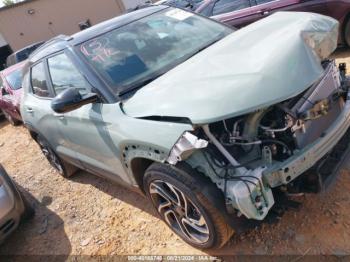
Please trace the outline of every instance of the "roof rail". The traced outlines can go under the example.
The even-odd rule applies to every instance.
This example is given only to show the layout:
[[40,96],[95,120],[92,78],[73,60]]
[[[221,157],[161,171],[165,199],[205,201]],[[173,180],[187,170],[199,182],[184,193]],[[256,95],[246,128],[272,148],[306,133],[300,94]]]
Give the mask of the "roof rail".
[[32,56],[41,51],[41,50],[49,45],[53,44],[57,42],[68,41],[72,39],[72,37],[70,36],[65,35],[61,34],[62,35],[58,35],[52,38],[47,41],[33,52],[31,55]]

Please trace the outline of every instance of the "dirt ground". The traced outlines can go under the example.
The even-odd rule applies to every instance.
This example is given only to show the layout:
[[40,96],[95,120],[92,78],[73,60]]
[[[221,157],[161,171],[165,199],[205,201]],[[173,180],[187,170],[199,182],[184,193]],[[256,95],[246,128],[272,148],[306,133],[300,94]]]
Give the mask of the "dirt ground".
[[[79,173],[69,180],[60,177],[48,163],[40,152],[38,147],[31,139],[24,127],[13,127],[1,120],[0,125],[0,161],[37,209],[35,217],[21,226],[0,249],[0,255],[52,255],[96,255],[138,254],[147,255],[198,255],[207,253],[193,248],[186,244],[168,229],[165,224],[158,219],[149,202],[141,196],[103,179],[84,172]],[[288,254],[302,256],[313,254],[332,254],[339,255],[350,254],[350,172],[345,167],[334,186],[326,193],[319,195],[309,195],[299,198],[303,205],[299,211],[288,211],[277,224],[271,225],[267,224],[241,235],[234,236],[224,248],[208,254],[213,255],[244,254],[263,255]],[[350,51],[338,50],[335,56],[339,62],[348,61],[350,70]]]

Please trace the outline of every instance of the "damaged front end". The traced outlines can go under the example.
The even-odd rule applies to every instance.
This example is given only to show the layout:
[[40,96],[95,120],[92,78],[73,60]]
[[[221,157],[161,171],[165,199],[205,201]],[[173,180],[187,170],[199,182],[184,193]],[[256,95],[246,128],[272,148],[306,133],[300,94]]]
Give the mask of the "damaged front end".
[[[324,182],[330,178],[332,171],[327,174],[305,172],[324,163],[339,142],[349,144],[343,138],[350,125],[350,103],[348,91],[348,82],[345,76],[345,66],[341,64],[340,71],[334,61],[327,60],[322,63],[324,74],[320,79],[299,95],[271,106],[256,111],[246,115],[231,118],[197,127],[193,133],[186,132],[178,141],[169,155],[168,162],[174,165],[179,161],[185,161],[199,172],[209,177],[223,193],[226,199],[226,207],[229,212],[244,216],[249,219],[263,220],[275,202],[273,191],[277,189],[290,193],[303,192],[311,192],[310,188],[320,188]],[[340,154],[333,158],[333,162],[338,162],[343,158]]]

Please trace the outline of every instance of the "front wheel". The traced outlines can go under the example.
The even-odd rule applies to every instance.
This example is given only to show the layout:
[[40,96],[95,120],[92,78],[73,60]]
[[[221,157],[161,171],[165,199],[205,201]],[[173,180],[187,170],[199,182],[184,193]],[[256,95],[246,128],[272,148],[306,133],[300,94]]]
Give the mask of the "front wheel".
[[194,247],[202,249],[218,248],[224,245],[232,235],[233,231],[230,226],[226,223],[220,212],[202,192],[209,192],[214,188],[206,189],[214,185],[206,180],[200,178],[200,176],[194,176],[182,170],[174,168],[168,165],[155,163],[150,166],[147,170],[144,177],[144,190],[154,206],[163,221],[179,236],[185,241]]

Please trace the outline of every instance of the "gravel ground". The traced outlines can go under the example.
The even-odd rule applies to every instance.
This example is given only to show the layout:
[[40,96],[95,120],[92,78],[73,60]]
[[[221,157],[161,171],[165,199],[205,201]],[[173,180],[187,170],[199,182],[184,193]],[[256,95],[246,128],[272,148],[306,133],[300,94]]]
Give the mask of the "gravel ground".
[[[141,196],[103,179],[84,172],[79,173],[69,180],[60,177],[48,163],[40,152],[38,147],[31,139],[24,127],[13,127],[1,120],[0,125],[0,161],[34,205],[36,210],[35,218],[23,224],[0,248],[0,255],[52,255],[113,255],[120,254],[167,255],[195,255],[208,254],[216,256],[234,254],[288,254],[300,256],[315,254],[332,254],[341,255],[350,253],[350,194],[350,177],[347,168],[343,169],[336,184],[326,193],[319,195],[307,195],[298,200],[303,203],[299,211],[288,211],[277,224],[271,225],[265,224],[242,235],[234,236],[226,246],[216,252],[204,252],[187,245],[174,234],[158,219],[149,202]],[[339,50],[335,56],[339,62],[349,61],[350,52]]]

